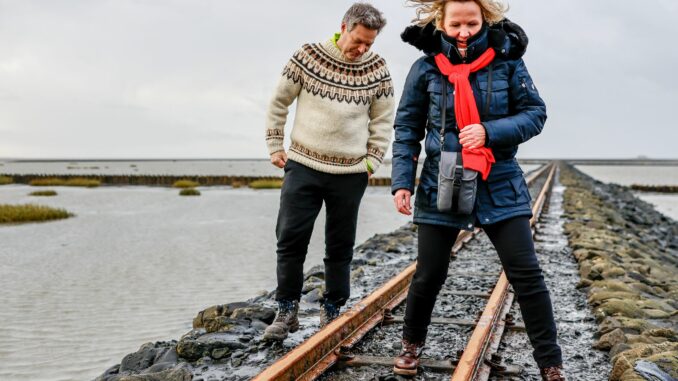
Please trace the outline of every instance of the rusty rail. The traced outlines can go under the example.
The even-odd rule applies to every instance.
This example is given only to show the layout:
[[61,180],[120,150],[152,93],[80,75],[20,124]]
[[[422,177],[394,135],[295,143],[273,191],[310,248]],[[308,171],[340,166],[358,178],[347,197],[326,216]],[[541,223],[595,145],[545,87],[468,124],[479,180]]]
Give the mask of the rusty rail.
[[[416,261],[377,290],[359,302],[332,322],[285,355],[255,377],[253,381],[286,380],[310,381],[315,379],[345,356],[345,352],[352,347],[377,325],[387,322],[391,318],[390,311],[402,303],[406,298],[410,283],[416,269]],[[472,232],[465,231],[459,235],[452,249],[451,255],[453,255],[480,230],[476,229]],[[543,174],[548,166],[543,166],[529,175],[527,181],[531,183]]]
[[[488,380],[490,373],[490,353],[487,352],[494,340],[498,344],[497,338],[503,334],[503,317],[508,311],[511,303],[506,303],[507,299],[513,299],[513,295],[509,291],[509,283],[503,270],[498,281],[482,314],[471,336],[455,370],[451,378],[452,381],[471,381]],[[537,220],[545,203],[556,169],[555,165],[549,164],[550,171],[546,181],[532,207],[533,213],[530,223],[532,227]],[[501,332],[496,331],[500,328]]]

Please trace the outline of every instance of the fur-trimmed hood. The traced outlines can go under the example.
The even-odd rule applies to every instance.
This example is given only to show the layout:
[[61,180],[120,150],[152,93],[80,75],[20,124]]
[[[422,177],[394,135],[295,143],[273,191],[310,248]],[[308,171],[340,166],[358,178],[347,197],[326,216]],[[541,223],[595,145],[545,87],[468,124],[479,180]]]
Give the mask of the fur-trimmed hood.
[[[504,19],[498,23],[494,24],[487,29],[487,41],[490,47],[494,48],[497,54],[508,59],[518,59],[522,57],[527,49],[528,41],[528,37],[522,28],[508,19]],[[424,26],[410,25],[401,33],[402,40],[407,43],[412,45],[426,54],[432,56],[437,54],[443,52],[442,42],[442,32],[436,28],[432,22]]]

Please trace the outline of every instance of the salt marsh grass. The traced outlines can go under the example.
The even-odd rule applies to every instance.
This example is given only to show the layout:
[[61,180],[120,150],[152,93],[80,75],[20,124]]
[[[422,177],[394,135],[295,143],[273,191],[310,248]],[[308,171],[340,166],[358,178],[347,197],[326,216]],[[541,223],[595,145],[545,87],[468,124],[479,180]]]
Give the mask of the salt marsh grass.
[[53,190],[45,190],[43,191],[35,191],[30,193],[29,195],[32,196],[56,196],[57,194],[57,192]]
[[5,176],[0,176],[0,185],[6,185],[11,184],[13,183],[13,179],[11,177]]
[[0,204],[0,224],[30,222],[36,222],[68,218],[74,215],[62,209],[57,209],[45,206],[30,204],[16,205]]
[[184,188],[186,189],[182,189],[179,194],[182,196],[200,196],[201,194],[199,191],[193,188]]
[[194,181],[188,180],[179,180],[175,182],[174,181],[173,187],[178,188],[194,188],[200,185],[200,184]]
[[32,186],[64,186],[87,187],[89,188],[101,186],[101,181],[96,179],[74,178],[70,179],[52,178],[45,178],[43,179],[35,179],[31,180],[29,184]]
[[255,189],[280,189],[282,186],[282,179],[272,179],[268,180],[256,180],[249,183],[249,187]]

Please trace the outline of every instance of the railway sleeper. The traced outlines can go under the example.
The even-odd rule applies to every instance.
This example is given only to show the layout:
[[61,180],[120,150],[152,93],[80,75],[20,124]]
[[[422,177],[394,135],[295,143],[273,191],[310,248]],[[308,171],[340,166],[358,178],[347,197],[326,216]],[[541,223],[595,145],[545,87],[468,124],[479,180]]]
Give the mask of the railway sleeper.
[[[393,367],[395,358],[391,357],[356,355],[343,355],[334,366],[337,369],[352,367],[371,366],[376,366]],[[421,358],[419,366],[429,371],[452,374],[456,368],[456,360],[448,359],[441,360],[429,358]],[[489,364],[492,368],[493,374],[500,376],[516,376],[522,374],[523,368],[517,365],[507,365],[492,362],[494,363]]]
[[[476,326],[478,321],[469,319],[456,319],[437,317],[433,317],[431,320],[431,324],[453,325],[464,326]],[[504,322],[509,330],[514,331],[525,331],[525,325],[522,323],[516,323],[511,319],[505,319]],[[383,320],[382,325],[386,325],[404,323],[404,316],[400,315],[393,315],[388,318],[388,320]]]

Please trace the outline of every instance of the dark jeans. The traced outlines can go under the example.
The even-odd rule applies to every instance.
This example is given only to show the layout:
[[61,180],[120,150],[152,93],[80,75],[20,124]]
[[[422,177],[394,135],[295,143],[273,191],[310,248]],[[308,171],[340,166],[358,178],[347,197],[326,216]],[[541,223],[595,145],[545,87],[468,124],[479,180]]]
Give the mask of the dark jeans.
[[350,267],[355,239],[359,206],[368,182],[367,173],[347,174],[340,175],[320,172],[288,159],[285,171],[276,230],[277,240],[277,275],[278,283],[276,300],[300,300],[303,283],[303,267],[315,220],[324,202],[326,209],[325,240],[326,249],[324,258],[325,272],[325,285],[324,300],[340,306],[344,305],[350,294]]
[[[557,342],[557,333],[550,296],[536,256],[528,217],[517,217],[493,224],[482,226],[496,249],[507,277],[515,292],[526,327],[527,333],[533,348],[533,356],[540,368],[562,364],[561,350]],[[437,296],[447,276],[451,249],[459,232],[456,228],[434,225],[420,224],[418,228],[418,257],[417,268],[408,293],[403,334],[404,338],[411,341],[425,340]]]

